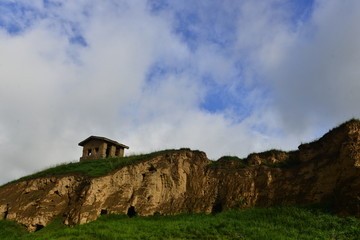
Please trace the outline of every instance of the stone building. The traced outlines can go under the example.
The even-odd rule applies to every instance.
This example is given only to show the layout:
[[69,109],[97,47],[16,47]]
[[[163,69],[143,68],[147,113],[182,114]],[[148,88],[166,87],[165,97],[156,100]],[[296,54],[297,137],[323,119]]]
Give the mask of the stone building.
[[80,161],[90,160],[97,159],[102,159],[110,157],[123,157],[124,155],[124,150],[130,148],[127,146],[110,139],[103,137],[95,136],[91,136],[86,139],[80,142],[78,145],[83,147],[83,153],[81,159],[80,157]]

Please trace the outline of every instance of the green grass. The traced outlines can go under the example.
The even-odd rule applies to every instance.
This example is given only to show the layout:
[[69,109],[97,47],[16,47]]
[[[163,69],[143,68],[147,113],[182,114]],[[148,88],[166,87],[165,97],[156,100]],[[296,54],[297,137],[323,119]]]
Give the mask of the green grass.
[[336,129],[340,128],[348,124],[354,123],[358,124],[360,123],[360,119],[354,118],[349,119],[348,121],[338,124],[339,125],[335,127],[330,130],[329,131],[329,132]]
[[[236,156],[224,156],[220,158],[216,161],[212,161],[209,165],[209,167],[224,167],[235,168],[233,167],[240,168],[245,168],[249,166],[248,160],[249,156],[256,154],[257,155],[267,155],[275,153],[280,153],[284,152],[285,153],[284,151],[275,149],[272,149],[267,151],[259,153],[254,153],[250,154],[247,158],[243,159]],[[270,163],[264,162],[260,165],[264,165],[269,167],[278,168],[289,168],[297,165],[300,164],[300,160],[296,157],[289,157],[287,160],[279,162],[274,163]],[[234,165],[229,164],[231,165],[226,164],[229,162],[233,162],[236,164]],[[293,152],[287,152],[289,155]]]
[[47,177],[59,175],[74,174],[79,174],[84,175],[90,177],[98,177],[103,176],[115,170],[131,164],[143,161],[151,158],[175,150],[165,150],[146,154],[136,155],[118,158],[110,158],[98,160],[93,160],[81,162],[64,163],[38,172],[31,175],[26,176],[11,182],[7,183],[6,185],[11,183],[42,177]]
[[[246,159],[243,159],[236,156],[223,156],[216,161],[211,161],[211,164],[210,162],[209,167],[226,167],[228,162],[234,162],[237,169],[238,168],[244,168],[248,166]],[[227,166],[232,168],[235,166],[231,165],[229,165]]]
[[273,207],[271,208],[255,208],[244,210],[234,210],[222,212],[216,215],[194,214],[183,214],[172,216],[163,216],[137,217],[129,218],[124,215],[105,215],[93,222],[73,227],[66,227],[57,219],[51,224],[37,232],[33,233],[24,232],[24,227],[20,226],[13,222],[2,220],[0,223],[0,239],[7,239],[91,239],[194,239],[275,239],[282,239],[286,240],[297,239],[311,240],[316,239],[333,240],[360,239],[360,219],[350,218],[340,218],[320,209],[313,209],[302,207]]
[[28,234],[26,229],[22,226],[21,226],[14,221],[4,220],[0,220],[0,239],[19,239],[27,234]]

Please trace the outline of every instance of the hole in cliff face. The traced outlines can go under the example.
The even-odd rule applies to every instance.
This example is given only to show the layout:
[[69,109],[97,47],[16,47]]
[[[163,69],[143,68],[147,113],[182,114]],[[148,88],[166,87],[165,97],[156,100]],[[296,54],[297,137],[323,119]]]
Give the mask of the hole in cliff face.
[[101,209],[100,215],[104,215],[108,214],[108,211],[105,209]]
[[152,164],[148,169],[148,171],[153,172],[157,171],[157,170]]
[[216,202],[213,206],[212,209],[212,213],[215,214],[221,212],[223,209],[222,203],[219,201],[220,202]]
[[7,219],[8,212],[8,208],[4,213],[4,219]]
[[38,231],[44,228],[44,226],[39,224],[37,224],[36,227],[35,231]]
[[127,212],[127,214],[129,217],[133,217],[137,215],[136,214],[135,207],[134,206],[130,206]]

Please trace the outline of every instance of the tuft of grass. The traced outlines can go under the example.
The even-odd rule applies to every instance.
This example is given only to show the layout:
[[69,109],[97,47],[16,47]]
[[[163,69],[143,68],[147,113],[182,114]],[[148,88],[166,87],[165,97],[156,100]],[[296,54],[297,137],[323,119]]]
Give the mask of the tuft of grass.
[[356,118],[352,118],[347,121],[342,123],[335,127],[331,130],[330,131],[340,128],[349,124],[355,123],[358,124],[360,123],[360,120]]
[[327,137],[331,136],[331,134],[333,134],[338,131],[340,131],[345,127],[348,125],[350,125],[354,124],[358,125],[360,124],[360,120],[356,118],[352,118],[347,121],[339,124],[331,129],[329,129],[327,133],[325,133],[322,137],[315,139],[310,142],[306,143],[301,143],[301,145],[308,145],[316,143],[321,140],[326,138]]
[[[236,156],[223,156],[216,161],[212,161],[209,165],[211,168],[211,166],[213,167],[226,166],[229,162],[233,162],[237,168],[244,168],[248,166],[246,159],[243,159]],[[231,167],[235,167],[233,166],[231,166]],[[230,164],[229,166],[230,168]]]
[[[203,214],[182,214],[171,216],[157,216],[143,217],[139,216],[130,218],[125,215],[103,215],[93,222],[72,227],[67,227],[60,222],[56,221],[48,226],[34,233],[27,233],[21,232],[21,227],[17,226],[5,234],[2,234],[7,231],[0,227],[0,233],[1,239],[40,239],[115,239],[234,239],[270,239],[274,240],[281,239],[302,239],[306,240],[319,239],[330,239],[345,240],[359,239],[360,233],[360,219],[352,218],[340,218],[318,208],[314,209],[307,207],[273,207],[269,208],[253,208],[245,210],[231,210],[209,215]],[[0,221],[0,226],[8,224],[6,220]]]
[[111,158],[85,161],[81,162],[74,162],[61,164],[35,173],[18,179],[14,181],[10,182],[4,185],[12,183],[43,177],[49,177],[59,175],[74,174],[78,174],[83,175],[89,177],[98,177],[103,176],[113,171],[132,164],[147,160],[149,159],[165,153],[174,151],[176,151],[172,149],[168,150],[159,151],[151,153],[117,158]]
[[267,155],[279,153],[283,153],[284,151],[280,149],[278,149],[272,148],[274,149],[267,150],[263,152],[257,154],[260,154]]
[[253,155],[258,155],[265,156],[273,154],[282,153],[286,153],[285,151],[278,149],[272,148],[274,149],[270,149],[262,152],[253,152],[249,154],[248,154],[247,158],[251,157]]
[[245,160],[243,159],[242,159],[236,156],[223,156],[218,160],[229,161],[237,161],[241,162]]

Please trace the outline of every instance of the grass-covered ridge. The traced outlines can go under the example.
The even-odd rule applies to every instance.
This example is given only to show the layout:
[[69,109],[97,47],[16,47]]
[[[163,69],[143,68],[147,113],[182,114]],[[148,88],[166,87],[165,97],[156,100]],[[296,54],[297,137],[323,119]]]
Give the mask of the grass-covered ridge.
[[60,164],[54,167],[49,168],[35,173],[21,178],[11,182],[7,183],[7,184],[21,181],[43,177],[49,177],[58,175],[75,174],[79,174],[90,177],[98,177],[103,176],[117,169],[136,163],[141,162],[165,153],[174,151],[176,150],[164,150],[146,154],[135,155],[117,158],[111,158],[96,160],[92,160],[80,162],[75,162]]
[[[217,160],[216,161],[212,161],[209,165],[209,167],[214,167],[219,168],[223,167],[238,168],[244,168],[248,167],[248,164],[246,159],[243,159],[236,156],[230,156],[226,155],[228,156],[223,156]],[[235,163],[233,164],[228,164],[230,163]]]
[[350,218],[340,218],[320,209],[297,207],[272,207],[270,208],[255,208],[244,210],[234,210],[222,212],[216,215],[194,214],[184,214],[173,216],[129,217],[122,215],[103,215],[97,220],[87,224],[70,227],[63,225],[59,219],[41,230],[34,233],[27,232],[24,227],[10,221],[0,220],[0,239],[45,239],[105,239],[219,239],[269,239],[273,240],[282,239],[290,240],[295,239],[311,240],[316,239],[332,239],[343,240],[359,239],[360,233],[360,219]]

